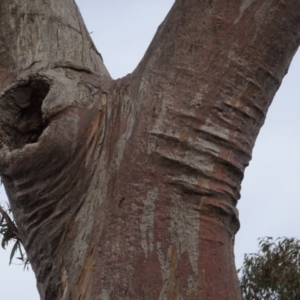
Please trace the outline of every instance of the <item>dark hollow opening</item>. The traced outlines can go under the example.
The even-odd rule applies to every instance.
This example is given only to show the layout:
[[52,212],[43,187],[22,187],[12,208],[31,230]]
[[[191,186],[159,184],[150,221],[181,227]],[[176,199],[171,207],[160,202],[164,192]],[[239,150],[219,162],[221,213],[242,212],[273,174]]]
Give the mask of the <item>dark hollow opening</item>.
[[43,121],[41,108],[43,100],[44,100],[50,89],[50,84],[44,80],[40,79],[30,79],[27,83],[13,88],[6,92],[0,99],[0,139],[12,150],[21,148],[26,144],[35,143],[48,125]]

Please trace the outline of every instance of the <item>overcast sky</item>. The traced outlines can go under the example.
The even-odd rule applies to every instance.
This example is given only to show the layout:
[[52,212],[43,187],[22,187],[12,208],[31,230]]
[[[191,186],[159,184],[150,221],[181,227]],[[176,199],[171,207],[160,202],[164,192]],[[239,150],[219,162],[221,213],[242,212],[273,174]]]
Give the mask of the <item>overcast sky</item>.
[[[251,163],[246,172],[242,187],[242,196],[238,205],[240,213],[241,228],[236,237],[236,263],[239,268],[243,260],[243,254],[257,251],[257,237],[270,236],[277,237],[281,236],[300,237],[299,230],[300,220],[299,216],[300,204],[300,163],[298,159],[300,152],[299,132],[300,128],[300,53],[298,52],[294,59],[289,72],[275,98],[267,116],[267,120],[261,131],[255,146]],[[79,6],[95,44],[104,59],[105,64],[113,78],[122,77],[133,70],[142,57],[158,26],[164,18],[174,1],[169,0],[76,0]],[[0,300],[40,300],[35,285],[35,279],[32,272],[23,271],[23,267],[15,265],[8,267],[9,256],[10,252],[0,249]],[[2,190],[0,195],[3,202],[5,195]]]

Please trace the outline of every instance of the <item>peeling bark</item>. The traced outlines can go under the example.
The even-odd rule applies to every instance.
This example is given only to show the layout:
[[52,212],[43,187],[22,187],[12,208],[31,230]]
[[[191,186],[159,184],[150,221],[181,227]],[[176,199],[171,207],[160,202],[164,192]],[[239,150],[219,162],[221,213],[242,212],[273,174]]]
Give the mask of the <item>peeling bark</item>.
[[281,1],[216,1],[177,0],[156,34],[144,57],[133,73],[119,80],[112,80],[84,25],[77,7],[72,0],[51,1],[37,0],[31,1],[5,0],[0,2],[1,29],[0,34],[0,135],[1,139],[0,172],[7,192],[19,233],[37,278],[38,289],[42,300],[177,299],[241,299],[234,263],[233,246],[235,234],[240,226],[236,207],[244,171],[249,162],[256,137],[264,121],[269,106],[300,43],[300,4],[299,0]]

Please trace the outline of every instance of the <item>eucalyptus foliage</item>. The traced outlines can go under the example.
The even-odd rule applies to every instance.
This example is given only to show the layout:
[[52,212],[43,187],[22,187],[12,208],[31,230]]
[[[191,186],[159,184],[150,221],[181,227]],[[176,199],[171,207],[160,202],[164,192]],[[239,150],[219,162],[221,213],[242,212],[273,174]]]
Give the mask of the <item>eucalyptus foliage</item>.
[[29,263],[29,262],[24,251],[21,238],[19,237],[18,230],[14,221],[13,222],[12,213],[10,207],[6,209],[4,209],[0,204],[0,237],[1,245],[3,249],[6,249],[9,243],[13,243],[13,245],[10,256],[9,263],[10,265],[12,262],[13,258],[17,258],[19,260],[24,264],[24,269]]
[[242,268],[237,271],[241,274],[240,280],[240,284],[244,300],[300,300],[300,240],[293,238],[286,238],[286,237],[274,239],[271,237],[259,238],[259,249],[258,253],[246,254]]

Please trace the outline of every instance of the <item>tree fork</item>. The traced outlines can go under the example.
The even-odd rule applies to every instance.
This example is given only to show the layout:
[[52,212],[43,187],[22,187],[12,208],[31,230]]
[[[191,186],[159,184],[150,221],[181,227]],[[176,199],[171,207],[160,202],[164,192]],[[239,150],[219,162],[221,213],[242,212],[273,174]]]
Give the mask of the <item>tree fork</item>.
[[226,4],[222,1],[177,0],[156,34],[144,57],[133,73],[119,80],[112,80],[84,25],[77,7],[73,0],[49,1],[39,0],[33,1],[5,0],[0,3],[0,88],[0,135],[1,139],[0,170],[20,236],[37,278],[38,289],[42,300],[155,299],[241,299],[234,262],[233,247],[235,234],[239,227],[236,203],[240,196],[240,186],[245,168],[249,162],[256,137],[264,121],[269,106],[300,43],[300,4],[298,0],[282,1],[236,1]]

